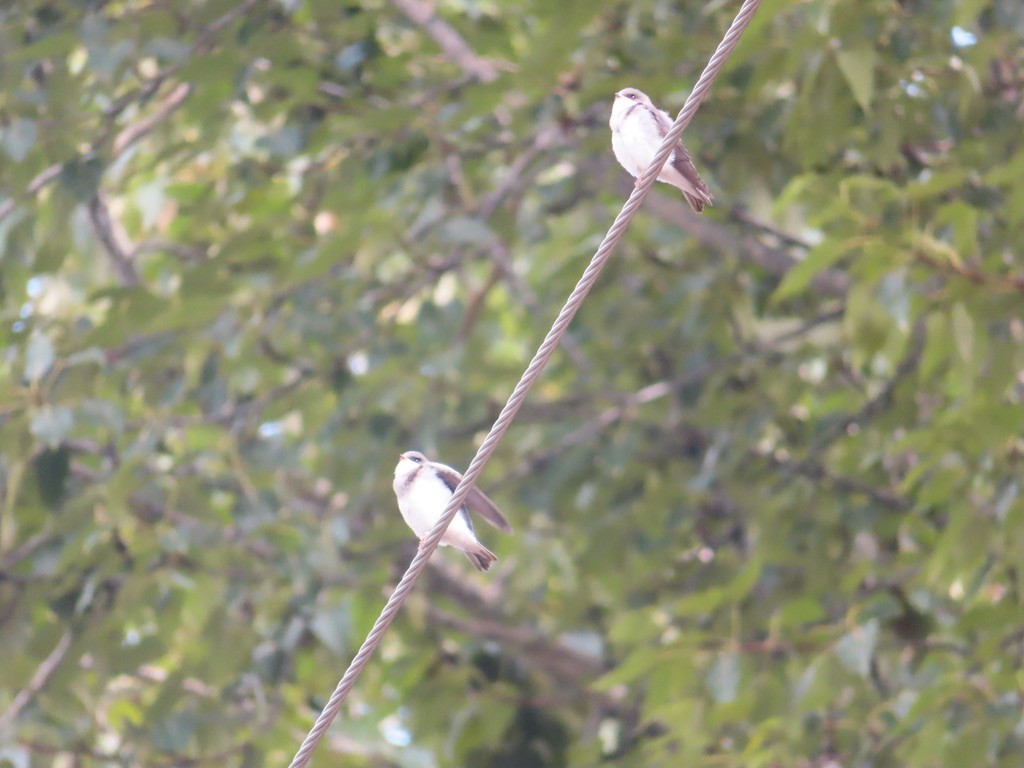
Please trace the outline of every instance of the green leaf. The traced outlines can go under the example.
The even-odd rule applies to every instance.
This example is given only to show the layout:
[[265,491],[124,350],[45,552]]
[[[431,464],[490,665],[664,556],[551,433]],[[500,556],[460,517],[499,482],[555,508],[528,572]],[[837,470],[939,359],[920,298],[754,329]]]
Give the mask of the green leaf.
[[772,300],[777,303],[796,295],[805,289],[817,273],[830,266],[845,256],[851,246],[848,242],[833,240],[827,240],[809,250],[804,259],[787,272],[785,276],[772,296]]
[[951,317],[954,346],[961,360],[969,364],[973,361],[974,333],[974,322],[965,305],[960,301],[953,305]]
[[25,159],[29,152],[35,144],[38,133],[36,122],[32,120],[21,118],[15,118],[6,126],[0,130],[0,140],[5,151],[12,161],[18,163]]
[[622,684],[630,684],[641,678],[645,677],[651,670],[670,660],[672,655],[662,650],[646,647],[641,647],[636,652],[632,653],[621,663],[598,679],[592,684],[596,690],[608,691]]
[[838,641],[835,648],[835,655],[846,668],[863,678],[867,678],[870,673],[871,661],[873,657],[878,639],[879,623],[877,619],[872,619],[862,625],[855,627]]
[[94,196],[98,188],[103,171],[103,165],[99,157],[94,154],[88,154],[65,163],[62,167],[59,177],[63,187],[70,193],[73,198],[81,202],[86,202]]
[[66,485],[70,464],[70,452],[64,445],[55,449],[51,447],[40,451],[34,463],[41,500],[51,509],[57,508],[65,496]]
[[438,234],[446,241],[457,244],[484,244],[493,242],[494,234],[484,222],[478,218],[464,217],[456,217],[447,220],[439,227]]
[[704,615],[720,607],[743,599],[757,583],[761,573],[762,565],[760,561],[753,558],[744,568],[736,573],[732,580],[723,586],[712,588],[686,596],[675,601],[672,605],[673,609],[677,615],[682,616]]
[[865,113],[870,111],[873,96],[874,78],[874,71],[876,63],[876,54],[872,43],[851,49],[843,50],[836,52],[836,62],[858,104]]
[[782,628],[798,627],[819,621],[825,614],[819,600],[811,596],[803,596],[788,602],[782,607],[778,614],[779,623]]
[[926,319],[926,340],[924,349],[921,357],[920,372],[922,379],[928,380],[934,377],[948,360],[950,353],[950,338],[948,332],[949,322],[946,317],[938,313],[929,313]]
[[47,335],[41,332],[35,331],[31,335],[25,351],[25,364],[24,375],[32,383],[38,382],[51,368],[55,360],[55,351],[52,343]]
[[740,681],[741,677],[739,663],[739,655],[733,650],[718,654],[707,675],[707,686],[717,704],[724,704],[734,702],[738,695]]
[[347,603],[343,602],[329,606],[325,606],[317,611],[311,622],[310,627],[315,636],[338,656],[341,657],[348,653],[348,638],[351,631],[351,613]]
[[50,448],[57,448],[67,436],[74,424],[73,413],[68,407],[45,405],[36,410],[30,422],[30,430],[32,434]]

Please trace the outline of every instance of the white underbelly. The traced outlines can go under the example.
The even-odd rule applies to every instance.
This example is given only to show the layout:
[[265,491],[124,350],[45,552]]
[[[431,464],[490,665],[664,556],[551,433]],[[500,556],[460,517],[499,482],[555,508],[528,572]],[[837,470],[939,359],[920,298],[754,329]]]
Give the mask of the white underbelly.
[[[403,518],[419,539],[425,538],[433,528],[452,496],[450,489],[441,480],[420,477],[415,482],[415,493],[406,494],[404,503],[400,500],[399,507]],[[447,545],[451,542],[457,542],[474,537],[461,513],[456,515],[441,540],[441,545]]]
[[612,137],[613,152],[620,164],[634,177],[638,177],[649,167],[657,149],[657,145],[651,145],[647,142],[639,141],[626,141],[620,131],[614,131]]

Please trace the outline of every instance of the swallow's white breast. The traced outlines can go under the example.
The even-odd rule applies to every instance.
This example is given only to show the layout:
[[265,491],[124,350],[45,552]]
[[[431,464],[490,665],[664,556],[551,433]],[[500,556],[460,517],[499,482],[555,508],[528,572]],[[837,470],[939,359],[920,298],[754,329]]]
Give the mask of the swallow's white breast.
[[614,103],[610,122],[613,151],[618,162],[635,178],[640,176],[649,166],[659,146],[661,140],[652,116],[643,106],[623,98],[617,98]]
[[[413,481],[398,497],[399,508],[403,518],[418,538],[422,539],[430,532],[443,512],[452,495],[450,489],[433,471],[424,470],[417,473]],[[460,542],[474,541],[475,537],[465,520],[464,513],[460,512],[455,517],[441,540],[441,545],[453,545],[460,548]]]

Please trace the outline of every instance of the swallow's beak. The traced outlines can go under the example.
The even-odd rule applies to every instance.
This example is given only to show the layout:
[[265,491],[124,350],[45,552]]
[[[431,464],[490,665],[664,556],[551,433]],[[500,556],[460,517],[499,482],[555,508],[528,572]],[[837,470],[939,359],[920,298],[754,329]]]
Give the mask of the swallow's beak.
[[616,99],[622,96],[622,92],[620,91],[615,93],[615,97]]
[[400,453],[399,460],[401,461],[406,459],[406,456],[403,452],[401,455]]

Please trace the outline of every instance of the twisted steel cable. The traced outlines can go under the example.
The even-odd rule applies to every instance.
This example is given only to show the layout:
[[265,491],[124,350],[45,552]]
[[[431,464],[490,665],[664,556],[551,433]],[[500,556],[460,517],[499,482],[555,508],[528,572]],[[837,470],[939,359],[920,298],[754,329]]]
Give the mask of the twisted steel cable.
[[428,536],[422,540],[418,551],[341,680],[290,764],[289,768],[304,768],[351,689],[382,639],[447,528],[517,414],[529,391],[544,369],[576,313],[595,283],[604,265],[645,198],[684,130],[691,120],[751,19],[761,0],[745,0],[741,8],[665,137],[650,166],[641,177],[549,331],[470,464],[441,517]]

